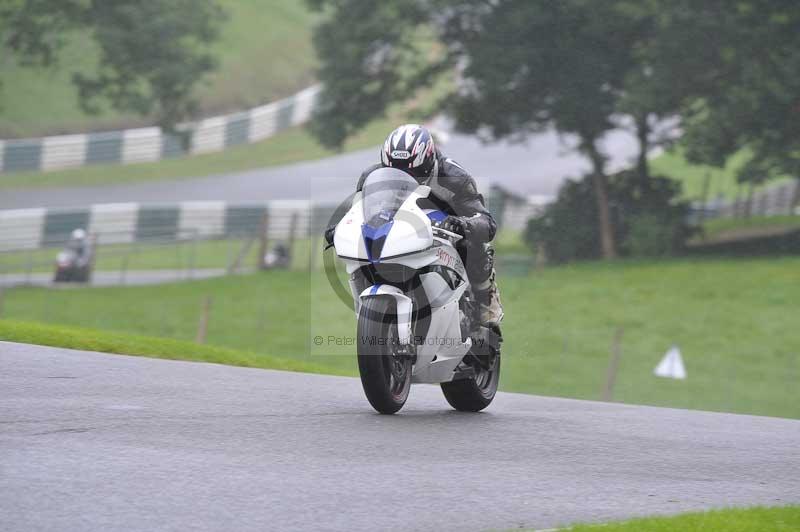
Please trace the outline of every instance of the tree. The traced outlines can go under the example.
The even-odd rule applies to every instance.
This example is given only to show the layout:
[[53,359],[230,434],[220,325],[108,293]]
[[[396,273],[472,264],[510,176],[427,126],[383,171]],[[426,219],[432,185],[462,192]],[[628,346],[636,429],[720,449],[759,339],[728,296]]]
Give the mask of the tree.
[[0,35],[4,48],[13,52],[21,63],[33,67],[52,64],[58,60],[58,53],[72,30],[90,32],[100,48],[99,70],[91,75],[74,73],[73,80],[79,90],[80,104],[87,112],[98,112],[98,102],[106,100],[117,110],[155,116],[161,126],[170,129],[194,110],[193,87],[216,65],[208,46],[218,37],[224,13],[214,0],[151,0],[144,2],[133,0],[7,0],[0,9]]
[[433,39],[429,24],[429,4],[424,0],[406,0],[402,2],[376,2],[361,0],[313,0],[308,3],[316,10],[328,10],[329,15],[314,31],[314,45],[321,62],[318,77],[325,84],[311,123],[311,131],[322,144],[337,149],[353,133],[377,117],[382,116],[391,103],[406,100],[416,89],[429,83],[434,75],[442,71],[447,63],[446,58],[431,56],[430,44]]
[[[578,148],[590,161],[603,256],[614,257],[618,246],[612,228],[605,157],[598,141],[624,117],[632,118],[640,149],[637,162],[638,190],[646,190],[651,179],[647,156],[651,146],[668,141],[655,135],[653,125],[678,116],[689,161],[722,165],[733,154],[745,148],[752,154],[739,179],[757,180],[800,171],[800,10],[795,0],[609,0],[600,2],[595,0],[413,0],[375,4],[364,0],[314,0],[319,8],[329,8],[330,19],[317,30],[316,45],[322,59],[323,105],[316,117],[314,132],[323,142],[337,146],[350,134],[434,75],[455,66],[460,86],[443,100],[445,110],[454,117],[458,128],[493,138],[519,138],[548,127],[580,137]],[[430,28],[446,51],[445,57],[432,61],[412,35],[421,28]]]
[[681,140],[690,161],[723,167],[731,156],[744,150],[749,154],[749,160],[739,171],[739,180],[759,183],[782,174],[796,175],[800,173],[800,15],[800,6],[789,0],[740,0],[734,3],[723,0],[711,0],[699,3],[688,0],[659,0],[655,18],[659,39],[653,55],[667,78],[686,85],[683,107],[681,112],[684,134]]
[[637,64],[632,52],[644,31],[643,26],[620,10],[615,3],[584,0],[553,2],[546,0],[510,0],[498,3],[491,8],[464,9],[449,18],[443,38],[449,46],[458,50],[468,60],[461,73],[466,84],[457,98],[452,99],[449,107],[462,131],[478,131],[485,128],[493,138],[524,134],[552,125],[560,132],[577,134],[580,140],[578,148],[592,163],[592,181],[595,194],[603,257],[614,258],[617,252],[608,199],[607,157],[600,151],[599,142],[604,134],[615,127],[612,119],[619,106],[627,77]]
[[[490,138],[521,137],[550,125],[563,132],[579,135],[579,148],[591,161],[603,253],[608,259],[617,255],[607,195],[606,157],[597,145],[604,134],[614,127],[612,116],[617,109],[623,83],[634,62],[632,50],[641,30],[634,20],[617,11],[615,3],[580,0],[553,2],[546,0],[508,0],[501,2],[473,2],[441,0],[403,2],[400,14],[391,12],[400,4],[382,2],[377,9],[373,3],[356,0],[316,2],[335,7],[329,21],[318,28],[315,43],[323,64],[319,75],[325,86],[321,107],[316,116],[315,133],[323,142],[341,142],[348,133],[383,111],[387,103],[408,94],[408,89],[453,65],[459,65],[460,88],[446,99],[445,109],[455,118],[459,130],[485,132]],[[412,30],[426,25],[432,27],[449,53],[439,61],[425,61],[425,54],[406,45],[413,40]],[[397,19],[414,21],[409,24],[396,24]],[[404,75],[410,62],[411,75]]]
[[[644,182],[635,168],[611,175],[609,182],[609,195],[616,207],[613,226],[621,255],[638,257],[667,256],[682,253],[687,239],[694,233],[688,224],[689,203],[680,200],[680,186],[676,180],[654,176]],[[567,180],[560,188],[556,200],[546,206],[542,215],[529,219],[523,238],[533,251],[543,253],[548,262],[557,263],[600,258],[601,252],[597,245],[600,230],[595,222],[597,206],[591,181],[585,178],[579,181]]]

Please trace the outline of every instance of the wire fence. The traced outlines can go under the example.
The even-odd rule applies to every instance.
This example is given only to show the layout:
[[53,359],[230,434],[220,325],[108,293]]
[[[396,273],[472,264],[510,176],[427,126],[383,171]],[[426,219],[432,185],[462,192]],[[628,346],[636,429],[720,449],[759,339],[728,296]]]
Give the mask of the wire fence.
[[[275,267],[296,270],[307,270],[319,267],[312,252],[312,241],[321,246],[321,239],[300,231],[299,215],[273,218],[274,226],[270,230],[268,217],[264,216],[261,229],[229,235],[224,234],[208,235],[196,230],[183,230],[179,233],[154,229],[146,235],[127,232],[110,232],[90,233],[87,238],[95,284],[116,285],[168,282],[242,273]],[[37,248],[32,248],[27,240],[4,239],[5,250],[0,251],[0,285],[49,284],[53,281],[57,256],[70,242],[69,236],[43,240]],[[277,248],[284,260],[276,261],[273,257]]]
[[[93,240],[96,280],[109,284],[115,279],[122,284],[141,279],[159,280],[186,279],[250,271],[277,265],[282,268],[313,270],[322,267],[322,233],[334,218],[335,206],[315,204],[307,200],[283,200],[263,203],[229,204],[222,202],[186,202],[178,204],[104,204],[72,209],[21,209],[0,211],[0,277],[0,283],[46,282],[54,270],[56,256],[66,245],[74,228],[87,230]],[[487,202],[501,229],[501,237],[511,235],[517,242],[515,252],[501,251],[497,256],[501,268],[514,273],[525,273],[532,267],[532,255],[521,242],[521,235],[529,219],[540,215],[552,198],[518,196],[499,187],[492,187],[487,195]],[[699,224],[708,219],[798,214],[800,202],[800,179],[777,184],[758,191],[751,190],[737,200],[696,203],[691,214],[693,223]]]
[[[90,235],[96,281],[105,284],[135,283],[139,279],[159,280],[190,279],[206,276],[239,273],[274,267],[310,271],[322,268],[323,232],[334,221],[336,205],[316,205],[304,200],[257,204],[228,204],[220,202],[188,202],[172,205],[107,204],[74,209],[27,209],[0,211],[0,284],[48,283],[52,276],[58,252],[66,247],[74,230],[83,229]],[[499,222],[512,234],[518,235],[529,217],[542,206],[494,189],[489,198],[490,207],[497,209]],[[513,272],[526,272],[532,259],[527,252],[498,256],[498,262]]]
[[726,200],[716,199],[694,202],[693,207],[693,216],[695,220],[701,220],[719,218],[737,218],[785,216],[800,215],[800,179],[795,179],[782,182],[757,190],[752,186],[747,187],[741,186],[734,200]]

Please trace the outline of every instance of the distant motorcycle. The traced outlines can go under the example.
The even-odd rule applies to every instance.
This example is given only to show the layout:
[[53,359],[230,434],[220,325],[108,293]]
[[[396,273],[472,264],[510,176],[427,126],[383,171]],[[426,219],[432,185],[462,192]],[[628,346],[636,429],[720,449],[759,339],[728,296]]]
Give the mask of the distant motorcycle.
[[91,257],[87,255],[83,255],[73,249],[67,248],[58,253],[55,267],[54,282],[64,282],[87,283],[91,277]]
[[491,403],[497,390],[500,372],[500,330],[482,326],[479,319],[479,304],[474,295],[455,244],[464,237],[436,226],[447,217],[437,206],[428,186],[420,185],[403,171],[384,167],[370,174],[354,198],[351,209],[336,226],[333,244],[348,273],[357,316],[357,356],[362,385],[368,401],[380,413],[391,414],[400,410],[406,402],[412,383],[438,383],[451,406],[460,411],[480,411]]
[[285,244],[279,243],[270,251],[265,254],[263,261],[264,269],[286,269],[290,267],[291,261],[291,256],[288,248]]

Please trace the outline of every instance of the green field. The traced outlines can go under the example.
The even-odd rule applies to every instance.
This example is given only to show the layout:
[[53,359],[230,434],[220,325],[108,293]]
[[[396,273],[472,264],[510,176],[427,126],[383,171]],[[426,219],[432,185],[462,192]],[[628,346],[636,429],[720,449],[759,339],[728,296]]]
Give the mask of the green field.
[[[208,76],[206,83],[197,90],[202,116],[256,106],[291,94],[313,83],[316,63],[311,40],[311,33],[315,19],[303,2],[288,2],[284,0],[227,0],[221,3],[230,15],[213,50],[219,61],[219,69]],[[106,110],[101,116],[85,115],[78,106],[75,89],[70,82],[72,71],[89,72],[94,68],[98,55],[95,45],[87,35],[72,35],[60,58],[60,65],[46,70],[23,68],[10,61],[0,63],[0,77],[3,81],[0,96],[0,138],[41,135],[126,127],[142,124],[150,125],[151,120]]]
[[[800,337],[794,333],[800,289],[800,258],[759,260],[685,260],[656,263],[585,264],[537,271],[523,278],[501,274],[501,287],[506,308],[503,390],[593,399],[602,397],[613,338],[622,329],[621,358],[613,399],[625,402],[800,418]],[[354,316],[335,298],[319,274],[280,271],[238,277],[150,287],[68,289],[19,288],[5,292],[3,318],[39,322],[189,341],[194,340],[201,308],[206,295],[212,298],[208,343],[212,345],[281,357],[355,374],[352,347],[311,348],[311,337],[353,336]],[[673,343],[682,349],[689,379],[680,382],[652,376],[654,366]]]
[[593,525],[577,525],[564,529],[574,532],[670,532],[674,531],[693,532],[787,532],[800,530],[800,507],[796,506],[770,508],[760,507],[745,509],[729,509],[690,513],[672,517],[655,517]]

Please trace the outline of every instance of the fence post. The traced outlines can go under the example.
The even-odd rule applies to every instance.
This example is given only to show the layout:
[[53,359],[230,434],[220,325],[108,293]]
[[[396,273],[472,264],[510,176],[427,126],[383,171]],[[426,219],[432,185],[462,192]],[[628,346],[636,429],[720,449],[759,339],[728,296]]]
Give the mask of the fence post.
[[769,215],[781,215],[783,207],[786,202],[787,198],[787,186],[781,185],[775,189],[775,199],[773,203],[773,207]]
[[291,269],[292,260],[294,255],[295,247],[296,234],[298,219],[298,214],[296,210],[292,214],[290,222],[288,245],[289,255],[289,264],[288,268]]
[[624,331],[623,327],[620,327],[616,330],[612,346],[612,353],[607,373],[606,384],[603,396],[603,401],[611,401],[613,396],[613,391],[615,384],[619,363],[621,356],[621,343]]
[[196,265],[196,253],[197,239],[198,233],[196,230],[191,233],[189,256],[187,263],[188,275],[188,279],[193,279]]
[[744,217],[744,214],[746,210],[746,202],[744,198],[743,200],[742,193],[743,186],[740,182],[737,187],[736,198],[736,213],[735,217],[738,218]]
[[100,236],[96,233],[89,234],[90,258],[88,268],[88,274],[86,284],[92,285],[93,283],[99,250],[99,244]]
[[698,222],[700,226],[705,220],[706,216],[705,216],[708,206],[708,196],[710,187],[711,179],[711,171],[707,170],[705,174],[703,184],[702,191],[701,206],[701,210]]
[[234,259],[232,249],[234,245],[233,242],[234,242],[233,238],[225,241],[226,265],[226,272],[230,270],[232,263]]
[[226,271],[226,275],[231,275],[235,273],[239,268],[243,259],[250,250],[256,238],[255,235],[248,238],[242,246],[239,251],[236,257],[233,261],[228,267]]
[[262,270],[266,269],[264,258],[268,250],[269,215],[268,211],[265,211],[262,217],[259,233],[259,250],[257,258],[257,264],[256,266],[257,270]]
[[176,235],[176,241],[174,242],[175,256],[177,264],[175,269],[177,273],[177,277],[180,279],[183,268],[183,262],[182,251],[183,239],[181,234]]
[[212,301],[211,296],[206,296],[203,301],[196,337],[196,343],[200,344],[204,344],[206,341],[210,316],[210,310]]
[[796,206],[800,205],[800,178],[796,179],[796,184],[793,198],[790,204],[790,214],[794,214],[794,210]]
[[769,189],[764,189],[759,196],[759,203],[758,214],[761,216],[767,216],[767,209],[768,201],[770,193]]

